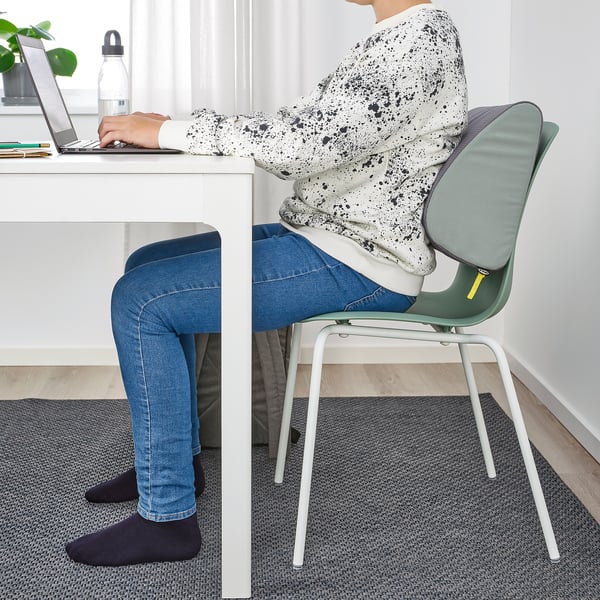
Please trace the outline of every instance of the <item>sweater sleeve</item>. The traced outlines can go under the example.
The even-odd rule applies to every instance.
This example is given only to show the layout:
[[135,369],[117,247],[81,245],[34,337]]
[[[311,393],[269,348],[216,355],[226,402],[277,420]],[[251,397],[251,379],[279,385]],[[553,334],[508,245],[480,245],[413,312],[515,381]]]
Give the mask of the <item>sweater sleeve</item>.
[[187,150],[193,153],[232,155],[252,157],[260,167],[283,179],[296,179],[312,175],[367,156],[393,133],[406,129],[406,140],[414,135],[413,119],[423,104],[423,83],[436,61],[431,61],[428,51],[421,46],[414,52],[401,52],[393,44],[393,40],[387,40],[388,44],[373,43],[370,48],[358,55],[354,64],[340,77],[333,77],[322,82],[320,92],[289,107],[283,107],[274,115],[257,112],[247,116],[224,116],[209,110],[201,110],[194,113],[195,119],[187,134],[189,145]]

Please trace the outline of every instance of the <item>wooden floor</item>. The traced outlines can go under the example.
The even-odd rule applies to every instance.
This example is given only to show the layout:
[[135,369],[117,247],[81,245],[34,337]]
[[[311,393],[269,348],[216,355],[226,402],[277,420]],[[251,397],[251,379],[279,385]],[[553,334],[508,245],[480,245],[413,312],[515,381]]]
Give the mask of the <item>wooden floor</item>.
[[[354,365],[326,365],[323,372],[322,394],[326,396],[441,395],[467,394],[461,364],[399,365]],[[520,381],[515,381],[530,439],[563,480],[579,498],[596,520],[600,523],[600,466]],[[0,367],[0,400],[32,397],[54,399],[112,399],[125,397],[118,367]],[[506,403],[497,369],[494,364],[474,364],[479,391],[491,393],[506,411]],[[308,396],[309,369],[302,365],[298,371],[296,396]]]

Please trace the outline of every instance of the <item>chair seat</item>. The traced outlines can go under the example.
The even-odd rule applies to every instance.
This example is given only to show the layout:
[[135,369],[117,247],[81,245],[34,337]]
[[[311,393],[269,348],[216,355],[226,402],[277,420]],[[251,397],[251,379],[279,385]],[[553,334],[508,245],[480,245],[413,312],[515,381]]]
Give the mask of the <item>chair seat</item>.
[[431,325],[448,331],[456,327],[469,327],[483,322],[498,312],[503,306],[510,291],[510,283],[513,265],[512,258],[504,268],[485,277],[473,299],[465,300],[477,275],[477,270],[466,265],[460,265],[453,282],[446,290],[434,292],[421,292],[409,310],[403,313],[366,311],[343,311],[321,314],[303,320],[304,323],[314,321],[332,321],[343,322],[363,320],[374,320],[419,323]]

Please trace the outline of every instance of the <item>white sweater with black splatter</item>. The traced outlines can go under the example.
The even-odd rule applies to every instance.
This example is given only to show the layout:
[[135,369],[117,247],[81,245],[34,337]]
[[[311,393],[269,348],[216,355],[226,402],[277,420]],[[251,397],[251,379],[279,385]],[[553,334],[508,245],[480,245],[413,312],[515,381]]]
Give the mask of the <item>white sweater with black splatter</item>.
[[166,121],[160,129],[160,145],[199,154],[234,155],[254,158],[258,166],[279,177],[295,180],[293,195],[284,201],[279,211],[282,223],[310,240],[321,249],[388,289],[410,295],[419,294],[424,276],[435,269],[435,255],[428,244],[421,222],[423,203],[439,169],[454,148],[466,124],[467,98],[462,55],[457,33],[447,13],[431,4],[420,4],[376,24],[371,34],[356,44],[333,73],[323,80],[312,93],[272,115],[258,112],[247,116],[225,116],[206,109],[194,113],[195,121]]

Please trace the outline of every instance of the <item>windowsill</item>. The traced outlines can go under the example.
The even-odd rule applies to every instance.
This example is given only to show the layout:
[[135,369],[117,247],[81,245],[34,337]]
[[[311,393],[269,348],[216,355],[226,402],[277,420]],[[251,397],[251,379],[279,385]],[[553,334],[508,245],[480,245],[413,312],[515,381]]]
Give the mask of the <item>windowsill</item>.
[[[96,92],[95,90],[82,90],[68,89],[62,91],[63,96],[68,109],[71,115],[98,115],[98,110]],[[5,105],[0,101],[0,115],[34,115],[41,114],[41,108],[37,105]],[[2,90],[0,90],[0,98],[3,96]]]

